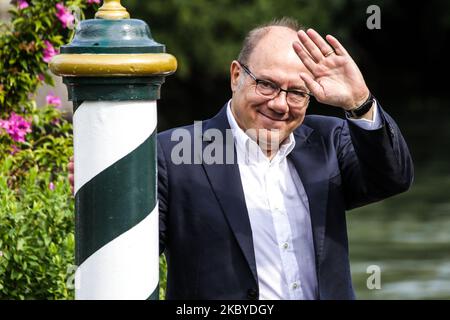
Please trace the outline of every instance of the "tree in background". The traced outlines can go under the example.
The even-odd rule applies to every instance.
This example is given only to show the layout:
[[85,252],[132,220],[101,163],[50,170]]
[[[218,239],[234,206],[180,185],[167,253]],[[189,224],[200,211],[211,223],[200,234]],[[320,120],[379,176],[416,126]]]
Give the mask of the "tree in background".
[[[347,40],[350,30],[347,26],[350,22],[359,19],[365,27],[365,6],[360,4],[361,14],[346,17],[345,23],[335,24],[337,13],[342,11],[349,1],[343,0],[303,0],[299,1],[283,0],[250,0],[246,1],[232,0],[219,0],[211,1],[203,0],[185,1],[171,0],[147,1],[129,0],[124,2],[133,18],[145,20],[149,25],[156,40],[165,43],[168,51],[176,56],[179,63],[177,74],[166,83],[159,109],[159,129],[163,130],[175,126],[185,124],[214,115],[230,96],[228,75],[230,62],[237,57],[245,35],[251,28],[274,19],[289,16],[297,19],[305,28],[313,27],[320,32],[331,32],[338,35],[342,39]],[[177,91],[176,95],[170,93]]]
[[[430,0],[425,3],[408,1],[366,0],[209,0],[155,0],[151,1],[125,0],[124,4],[133,17],[147,21],[156,40],[166,44],[168,51],[177,57],[179,66],[175,76],[167,80],[158,107],[159,116],[158,129],[163,130],[213,116],[231,96],[229,85],[229,66],[231,61],[237,57],[245,33],[256,25],[285,16],[296,18],[304,27],[313,27],[321,33],[331,33],[339,38],[359,65],[370,88],[381,102],[398,121],[411,145],[414,159],[428,162],[439,156],[434,150],[439,150],[440,139],[426,139],[426,128],[433,127],[439,137],[450,137],[446,121],[435,121],[437,112],[447,114],[450,101],[446,81],[439,80],[450,71],[447,55],[450,37],[450,1]],[[381,14],[381,29],[369,30],[366,24],[368,17],[367,8],[372,5],[379,5]],[[313,99],[307,112],[343,117],[339,110],[321,105]]]

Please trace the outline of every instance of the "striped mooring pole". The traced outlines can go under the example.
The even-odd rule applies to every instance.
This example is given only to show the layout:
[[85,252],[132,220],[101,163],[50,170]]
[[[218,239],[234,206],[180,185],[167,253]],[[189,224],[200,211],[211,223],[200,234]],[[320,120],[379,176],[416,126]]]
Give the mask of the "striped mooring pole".
[[74,39],[71,43],[61,48],[61,53],[51,60],[50,69],[55,74],[61,76],[68,89],[69,99],[73,101],[74,111],[73,119],[75,180],[76,252],[75,299],[159,299],[159,249],[156,156],[156,134],[157,116],[156,101],[160,96],[160,88],[166,76],[175,72],[178,63],[173,56],[165,53],[165,46],[153,40],[148,25],[143,21],[129,18],[128,12],[121,5],[119,0],[106,0],[93,19],[82,21],[77,27]]

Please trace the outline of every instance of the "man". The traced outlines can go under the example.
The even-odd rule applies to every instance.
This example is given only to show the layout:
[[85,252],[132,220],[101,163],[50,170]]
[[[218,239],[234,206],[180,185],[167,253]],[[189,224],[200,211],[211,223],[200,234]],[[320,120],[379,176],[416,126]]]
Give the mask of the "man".
[[[230,63],[232,98],[214,118],[204,121],[200,133],[192,126],[182,128],[191,135],[191,161],[175,161],[179,128],[160,133],[158,137],[158,177],[160,221],[160,251],[165,253],[168,265],[167,299],[354,299],[349,263],[345,211],[400,193],[408,189],[412,181],[413,167],[407,146],[396,124],[372,96],[356,64],[336,38],[328,35],[325,40],[315,30],[299,31],[295,22],[284,19],[255,29],[248,34],[238,59]],[[329,117],[305,115],[311,95],[319,102],[346,110],[346,120]],[[207,150],[224,150],[223,161],[210,161]],[[196,150],[195,141],[201,141],[201,147]]]

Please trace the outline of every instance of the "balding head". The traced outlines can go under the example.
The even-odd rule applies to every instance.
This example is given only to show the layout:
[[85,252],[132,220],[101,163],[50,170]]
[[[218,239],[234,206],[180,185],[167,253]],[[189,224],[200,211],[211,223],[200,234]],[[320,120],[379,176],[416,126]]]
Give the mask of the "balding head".
[[243,44],[237,60],[245,64],[247,64],[250,56],[260,40],[264,38],[270,31],[274,27],[281,27],[285,28],[290,29],[296,32],[301,29],[302,29],[297,21],[293,18],[283,17],[283,18],[274,20],[266,24],[260,25],[249,31],[243,42]]

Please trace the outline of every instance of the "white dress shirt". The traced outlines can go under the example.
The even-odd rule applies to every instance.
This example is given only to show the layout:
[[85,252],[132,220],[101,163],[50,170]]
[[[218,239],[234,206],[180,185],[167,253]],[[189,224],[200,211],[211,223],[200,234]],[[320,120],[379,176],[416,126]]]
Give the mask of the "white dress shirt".
[[[312,231],[308,199],[299,175],[287,156],[295,146],[294,136],[291,132],[271,161],[259,147],[238,125],[232,113],[230,100],[227,107],[227,117],[234,136],[238,164],[252,232],[259,287],[259,298],[264,300],[269,299],[318,299],[318,289]],[[376,106],[373,121],[365,120],[351,120],[365,129],[371,130],[381,127]]]

